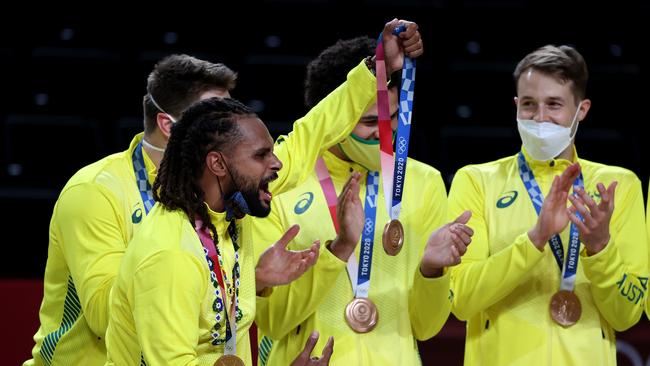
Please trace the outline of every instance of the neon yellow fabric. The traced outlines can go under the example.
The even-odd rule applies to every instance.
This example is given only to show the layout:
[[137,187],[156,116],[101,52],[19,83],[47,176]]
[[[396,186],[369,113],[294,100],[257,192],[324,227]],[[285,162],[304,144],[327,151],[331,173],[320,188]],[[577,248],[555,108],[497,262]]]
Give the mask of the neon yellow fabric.
[[[212,346],[211,329],[215,323],[215,314],[212,309],[215,291],[210,280],[210,273],[199,238],[185,213],[179,210],[169,211],[157,204],[151,212],[141,230],[133,238],[126,253],[111,296],[111,319],[107,333],[108,365],[139,365],[141,354],[148,365],[212,365],[223,352],[223,345]],[[255,282],[246,279],[254,278],[254,265],[250,241],[242,239],[240,253],[241,284],[239,290],[239,306],[243,317],[238,320],[237,341],[237,353],[250,365],[250,343],[247,331],[254,318],[255,306]],[[234,248],[228,232],[224,213],[210,212],[212,223],[216,226],[226,274],[231,277],[234,260]],[[243,220],[238,222],[241,237],[251,236],[244,230],[251,226],[243,224]]]
[[[311,170],[304,167],[313,167],[318,156],[350,134],[355,125],[349,121],[357,121],[360,117],[376,100],[376,80],[363,61],[348,73],[346,82],[342,84],[314,107],[303,117],[294,123],[292,131],[286,136],[280,136],[276,141],[275,153],[285,166],[278,172],[279,178],[271,184],[271,188],[275,187],[274,194],[294,187],[312,174]],[[313,155],[314,151],[318,151],[318,155]]]
[[[647,199],[648,203],[646,209],[646,227],[647,231],[646,231],[648,239],[648,245],[649,243],[648,252],[650,256],[650,194]],[[646,315],[650,320],[650,300],[649,302],[646,297],[646,299]],[[650,266],[650,257],[648,263]],[[650,184],[649,186],[649,193],[650,191]]]
[[[266,338],[260,345],[261,362],[270,365],[288,365],[300,352],[312,330],[318,330],[321,335],[312,355],[319,356],[329,336],[334,336],[335,344],[330,365],[420,365],[416,339],[427,339],[436,334],[447,319],[450,308],[448,275],[433,279],[424,279],[419,270],[420,258],[429,235],[442,224],[446,216],[446,191],[438,170],[409,158],[404,197],[400,219],[405,229],[405,243],[401,253],[394,257],[388,256],[381,245],[381,238],[384,226],[389,220],[380,183],[370,282],[369,297],[378,307],[379,320],[375,329],[365,334],[358,334],[351,330],[344,319],[346,305],[353,299],[352,287],[344,264],[325,247],[325,241],[334,239],[335,232],[325,198],[315,173],[303,184],[293,190],[274,198],[271,215],[264,219],[254,219],[253,235],[257,255],[278,239],[291,224],[300,224],[300,232],[290,245],[291,249],[305,249],[315,240],[320,239],[322,244],[320,256],[315,266],[300,278],[289,285],[276,287],[268,298],[258,298],[257,322],[259,334],[273,338],[272,348]],[[328,152],[323,155],[338,194],[353,169],[364,173],[360,195],[363,202],[365,195],[365,171],[359,164],[344,162]],[[356,247],[356,258],[359,258],[360,245]],[[265,354],[271,349],[269,359]]]
[[[142,138],[140,133],[133,140],[128,150],[107,157],[81,169],[68,182],[63,189],[54,208],[50,226],[48,256],[44,280],[44,296],[39,314],[41,325],[34,338],[36,344],[32,351],[33,359],[26,361],[23,365],[101,365],[106,361],[104,337],[108,322],[108,297],[124,251],[129,240],[145,216],[144,209],[136,183],[132,162],[132,152]],[[155,167],[147,155],[143,154],[150,182],[154,179]]]
[[[626,330],[638,321],[644,308],[648,272],[646,235],[644,230],[643,199],[639,180],[632,171],[576,158],[582,168],[586,191],[600,203],[596,183],[601,182],[607,186],[614,180],[618,180],[615,197],[615,209],[610,226],[611,239],[607,247],[598,254],[588,257],[582,244],[575,289],[582,305],[582,315],[577,324],[566,329],[554,323],[549,314],[549,301],[560,285],[561,272],[548,245],[542,253],[530,242],[527,233],[535,224],[537,215],[521,180],[515,155],[484,164],[466,166],[458,171],[453,181],[449,197],[449,218],[469,209],[473,214],[469,223],[475,233],[461,264],[451,269],[453,298],[452,311],[459,319],[468,321],[465,354],[465,365],[612,365],[616,364],[614,331]],[[548,162],[533,161],[526,155],[527,160],[544,195],[548,193],[553,177],[560,174],[571,162],[559,159]],[[566,254],[569,225],[560,235]]]
[[[223,354],[223,345],[212,346],[210,331],[215,322],[212,307],[215,292],[211,287],[209,271],[199,239],[183,212],[167,212],[157,206],[147,218],[141,234],[136,235],[126,252],[123,265],[112,293],[111,306],[111,319],[107,337],[109,364],[122,365],[140,364],[141,354],[148,365],[213,365],[216,359]],[[318,155],[325,149],[333,145],[354,128],[354,124],[345,121],[356,121],[374,101],[375,79],[363,62],[348,74],[348,80],[295,124],[290,135],[279,138],[274,151],[284,165],[277,180],[271,183],[270,190],[276,195],[299,184],[309,174],[303,172],[305,166],[313,166]],[[237,323],[237,354],[249,365],[251,358],[248,331],[254,317],[256,304],[254,268],[256,263],[250,233],[250,216],[239,221],[241,232],[240,255],[241,279],[239,305],[243,315]],[[212,213],[213,222],[218,230],[225,263],[224,270],[230,275],[234,262],[234,249],[226,231],[224,214]],[[324,113],[334,109],[338,110],[338,114]]]

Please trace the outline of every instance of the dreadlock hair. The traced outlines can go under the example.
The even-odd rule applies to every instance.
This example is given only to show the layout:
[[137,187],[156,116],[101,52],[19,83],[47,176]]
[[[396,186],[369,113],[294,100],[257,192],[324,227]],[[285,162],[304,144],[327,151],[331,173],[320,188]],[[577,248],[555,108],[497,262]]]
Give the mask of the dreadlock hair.
[[154,199],[162,204],[166,209],[171,210],[181,209],[186,213],[193,227],[195,219],[200,219],[203,223],[203,228],[208,227],[217,242],[217,230],[211,222],[204,202],[205,193],[201,188],[199,182],[204,170],[206,155],[211,151],[223,151],[232,147],[241,140],[242,135],[237,124],[237,120],[244,117],[255,116],[253,111],[237,100],[226,98],[209,98],[195,104],[185,111],[181,120],[174,124],[153,188]]

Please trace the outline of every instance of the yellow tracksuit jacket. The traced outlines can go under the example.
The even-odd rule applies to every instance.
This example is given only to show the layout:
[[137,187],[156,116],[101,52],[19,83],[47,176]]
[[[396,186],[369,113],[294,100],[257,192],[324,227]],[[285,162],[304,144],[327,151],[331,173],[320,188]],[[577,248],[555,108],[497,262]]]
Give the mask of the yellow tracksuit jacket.
[[[139,365],[142,356],[147,365],[213,365],[219,356],[223,355],[223,345],[212,345],[211,331],[215,323],[215,313],[213,309],[215,290],[210,280],[211,272],[207,264],[203,248],[193,227],[185,213],[181,210],[169,211],[157,203],[140,231],[133,237],[125,254],[111,296],[110,323],[107,331],[108,365]],[[237,353],[247,364],[251,365],[250,344],[248,330],[254,318],[255,310],[255,279],[252,244],[249,239],[250,225],[245,224],[249,217],[237,221],[241,239],[239,255],[240,271],[239,306],[242,316],[237,322]],[[211,221],[216,227],[226,273],[231,282],[235,254],[232,241],[227,231],[228,223],[225,219],[225,213],[217,213],[209,210]]]
[[[648,237],[648,255],[650,255],[650,185],[648,185],[648,193],[649,195],[647,196],[648,204],[645,211],[646,217],[646,234]],[[650,301],[646,300],[646,304],[645,313],[649,320],[650,318]],[[649,257],[648,264],[649,266],[650,264],[650,259]]]
[[[50,225],[50,241],[44,283],[44,297],[39,314],[41,325],[34,337],[33,359],[26,361],[24,365],[103,365],[106,360],[105,334],[108,325],[109,295],[128,242],[145,217],[144,209],[136,183],[131,157],[133,150],[142,137],[141,133],[133,139],[129,150],[109,156],[80,170],[69,180],[57,200]],[[294,123],[293,132],[277,141],[275,152],[284,165],[277,180],[271,184],[271,189],[288,189],[312,174],[301,167],[315,163],[316,156],[349,134],[355,124],[339,122],[357,120],[375,100],[376,80],[363,61],[348,74],[348,80],[303,117]],[[155,166],[144,153],[150,184],[155,180]],[[333,111],[345,117],[339,119]]]
[[[610,223],[611,239],[605,249],[590,257],[581,245],[575,292],[582,303],[582,315],[577,324],[567,328],[554,323],[549,314],[549,301],[560,286],[561,272],[549,247],[540,252],[528,238],[527,231],[534,226],[537,216],[518,172],[517,155],[488,163],[463,167],[455,175],[449,195],[449,217],[454,217],[464,210],[471,210],[473,214],[468,225],[474,229],[473,240],[460,265],[452,268],[453,313],[460,319],[467,321],[465,365],[590,365],[616,365],[615,331],[626,330],[638,321],[644,308],[648,273],[646,233],[644,229],[643,200],[639,179],[629,170],[576,158],[581,165],[586,191],[599,202],[596,184],[601,182],[607,186],[614,180],[619,182],[615,194],[615,210]],[[548,193],[553,177],[560,174],[571,163],[566,160],[534,161],[523,151],[544,196]],[[568,224],[561,236],[566,258],[569,228]]]
[[[405,190],[400,218],[405,230],[405,240],[403,248],[397,256],[388,256],[380,243],[384,225],[389,221],[381,182],[377,199],[376,222],[369,293],[369,298],[377,305],[379,318],[376,328],[366,334],[356,334],[344,320],[345,307],[354,297],[345,262],[340,260],[325,247],[325,241],[334,239],[336,234],[324,195],[315,173],[302,185],[274,199],[270,216],[263,219],[255,218],[253,233],[257,255],[280,237],[291,224],[300,224],[300,233],[288,246],[295,250],[308,248],[318,238],[322,243],[320,255],[315,266],[292,284],[276,287],[269,297],[259,298],[256,321],[260,335],[264,335],[259,350],[261,364],[287,366],[301,351],[312,330],[320,331],[320,338],[312,354],[319,356],[329,336],[334,336],[336,346],[329,365],[420,365],[416,339],[427,339],[435,335],[445,323],[450,311],[449,290],[449,275],[431,279],[422,277],[418,265],[429,235],[446,221],[446,191],[439,172],[423,163],[409,159],[405,181]],[[353,170],[362,172],[360,199],[365,202],[365,170],[360,165],[342,161],[327,151],[323,156],[338,194]],[[354,251],[359,259],[360,245]]]

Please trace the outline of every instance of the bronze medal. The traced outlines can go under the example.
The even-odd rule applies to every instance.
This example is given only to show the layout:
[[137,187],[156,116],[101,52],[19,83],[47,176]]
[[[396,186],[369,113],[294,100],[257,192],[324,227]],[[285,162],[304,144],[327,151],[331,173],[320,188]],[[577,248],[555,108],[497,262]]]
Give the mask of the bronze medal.
[[402,225],[399,220],[395,219],[386,224],[383,234],[382,238],[382,242],[385,252],[389,255],[393,256],[397,255],[400,251],[403,245],[404,239],[404,230]]
[[345,317],[348,324],[356,333],[366,333],[371,331],[376,326],[378,319],[378,313],[375,304],[367,298],[355,298],[346,306]]
[[581,313],[581,304],[579,298],[571,291],[561,290],[556,292],[551,299],[549,308],[551,317],[555,322],[564,327],[568,327],[573,325],[580,319]]
[[237,356],[235,355],[222,355],[222,356],[218,358],[214,365],[215,366],[245,366],[243,360]]

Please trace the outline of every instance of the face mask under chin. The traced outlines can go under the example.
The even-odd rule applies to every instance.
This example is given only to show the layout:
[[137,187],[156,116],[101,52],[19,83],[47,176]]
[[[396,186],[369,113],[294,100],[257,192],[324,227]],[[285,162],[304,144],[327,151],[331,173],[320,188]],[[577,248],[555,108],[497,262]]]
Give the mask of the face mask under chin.
[[264,207],[259,198],[259,186],[250,187],[236,182],[244,181],[243,180],[236,170],[233,174],[226,164],[226,168],[231,178],[235,190],[231,194],[224,196],[225,207],[227,212],[226,219],[229,221],[235,218],[240,219],[247,215],[258,217],[267,217],[270,211],[270,207]]

